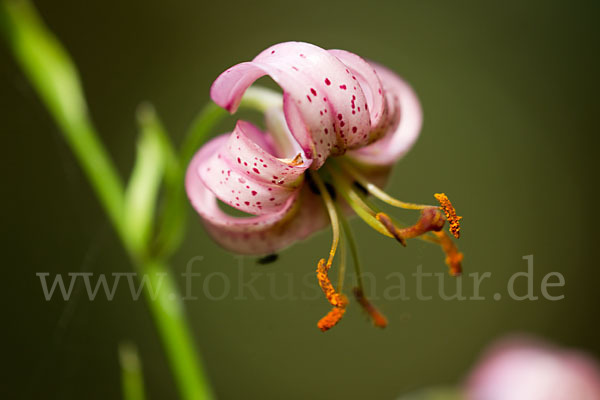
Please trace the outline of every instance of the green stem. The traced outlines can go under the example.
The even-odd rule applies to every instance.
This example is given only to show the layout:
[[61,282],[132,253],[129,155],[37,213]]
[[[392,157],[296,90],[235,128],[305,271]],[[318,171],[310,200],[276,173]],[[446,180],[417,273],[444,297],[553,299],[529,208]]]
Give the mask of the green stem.
[[215,399],[204,370],[200,355],[196,348],[186,320],[184,308],[179,291],[168,266],[162,262],[150,261],[139,266],[140,273],[149,278],[151,284],[147,288],[154,288],[155,293],[146,296],[147,302],[157,324],[158,330],[167,354],[169,363],[182,399],[206,400]]
[[134,344],[130,343],[120,343],[118,349],[121,370],[122,392],[124,400],[145,400],[145,395],[142,369],[137,350]]
[[82,93],[78,74],[65,51],[55,37],[47,31],[33,6],[27,1],[8,1],[0,2],[0,28],[12,50],[16,59],[31,82],[63,133],[68,143],[89,180],[115,228],[123,240],[126,240],[125,227],[122,217],[124,193],[123,184],[107,153],[101,144],[89,118],[87,107]]
[[[101,142],[89,118],[87,107],[76,69],[70,58],[57,39],[46,28],[30,2],[25,0],[0,0],[0,27],[15,57],[57,124],[77,158],[109,218],[142,277],[147,276],[154,285],[145,285],[144,292],[165,348],[182,399],[212,399],[213,395],[205,375],[198,352],[194,345],[181,302],[179,292],[168,267],[163,262],[148,257],[143,236],[139,239],[134,236],[132,224],[147,225],[146,216],[136,216],[134,223],[125,214],[125,207],[140,204],[134,193],[130,192],[127,201],[123,184],[107,152]],[[133,180],[138,189],[155,194],[157,176],[148,178],[134,173]],[[163,284],[155,300],[151,287],[157,287],[159,277]],[[159,142],[142,142],[141,146],[158,147]],[[162,141],[160,130],[155,130],[155,137]],[[213,126],[204,122],[200,121],[199,126]],[[146,204],[145,208],[151,212],[154,208]],[[141,159],[142,164],[147,164],[147,160]],[[169,169],[168,157],[165,169]]]
[[179,246],[182,240],[185,229],[185,190],[184,186],[185,168],[201,144],[205,142],[216,125],[226,116],[227,112],[213,103],[208,103],[194,120],[185,138],[176,163],[171,163],[172,167],[167,169],[165,177],[165,201],[160,217],[158,233],[155,249],[155,256],[159,258],[165,258],[172,254]]

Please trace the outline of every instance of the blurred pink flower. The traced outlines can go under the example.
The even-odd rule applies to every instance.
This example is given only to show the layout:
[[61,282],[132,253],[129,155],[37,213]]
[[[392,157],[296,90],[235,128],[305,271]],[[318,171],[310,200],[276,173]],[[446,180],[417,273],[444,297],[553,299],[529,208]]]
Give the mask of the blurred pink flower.
[[531,339],[509,339],[501,342],[494,346],[484,355],[483,359],[471,374],[467,381],[466,391],[468,400],[600,400],[600,368],[595,361],[583,353],[559,348]]

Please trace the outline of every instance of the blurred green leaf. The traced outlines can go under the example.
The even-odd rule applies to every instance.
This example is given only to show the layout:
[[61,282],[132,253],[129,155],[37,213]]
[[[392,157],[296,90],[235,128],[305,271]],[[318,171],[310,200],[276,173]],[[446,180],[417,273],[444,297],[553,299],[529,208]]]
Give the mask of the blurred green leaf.
[[69,145],[77,157],[101,202],[122,239],[127,242],[124,226],[122,221],[124,200],[123,184],[111,160],[99,139],[89,117],[86,104],[77,71],[69,56],[60,43],[46,27],[29,1],[21,0],[5,0],[0,3],[0,28],[16,59],[55,120]]
[[131,343],[120,343],[118,349],[121,372],[123,399],[126,400],[144,400],[145,398],[143,375],[141,365],[136,346]]
[[152,238],[156,204],[161,181],[167,167],[172,160],[172,149],[169,142],[152,106],[144,103],[138,110],[138,121],[141,130],[137,146],[137,155],[125,196],[125,217],[128,234],[132,239],[138,253],[147,251]]

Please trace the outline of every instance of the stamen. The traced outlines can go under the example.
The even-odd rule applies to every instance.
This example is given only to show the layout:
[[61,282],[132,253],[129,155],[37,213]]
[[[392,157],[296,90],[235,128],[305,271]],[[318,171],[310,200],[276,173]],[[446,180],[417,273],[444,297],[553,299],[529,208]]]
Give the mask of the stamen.
[[346,310],[345,308],[340,308],[334,307],[329,313],[320,320],[317,325],[320,330],[324,332],[330,329],[334,326],[340,321],[344,314]]
[[328,276],[328,272],[331,266],[329,263],[325,263],[325,259],[321,259],[318,264],[317,271],[317,277],[319,284],[329,303],[335,307],[341,307],[346,305],[347,301],[344,295],[337,292],[333,286]]
[[429,205],[423,205],[401,201],[391,196],[372,183],[353,166],[348,162],[340,161],[339,164],[352,179],[357,182],[369,193],[380,200],[395,207],[412,210],[421,210],[430,207]]
[[387,325],[387,318],[382,314],[379,311],[365,296],[363,291],[361,288],[355,287],[353,291],[355,297],[358,303],[359,303],[372,319],[374,325],[381,328],[385,328]]
[[437,207],[429,207],[422,210],[420,218],[415,225],[402,229],[395,226],[391,219],[387,214],[380,212],[376,214],[376,217],[401,244],[406,245],[405,239],[409,239],[417,237],[431,231],[440,231],[443,227],[445,221],[441,213]]
[[372,319],[375,326],[383,328],[387,325],[387,320],[369,301],[364,295],[364,287],[362,279],[362,276],[356,243],[354,237],[347,220],[344,217],[336,203],[336,208],[340,217],[341,226],[345,237],[347,239],[353,260],[357,285],[353,290],[355,297],[359,303],[367,312]]
[[325,204],[331,221],[333,237],[332,244],[328,260],[322,259],[319,261],[317,269],[317,278],[320,286],[329,302],[333,307],[326,316],[321,319],[317,325],[320,330],[324,332],[336,325],[340,321],[344,314],[348,301],[345,295],[337,292],[333,286],[328,276],[328,272],[332,265],[340,238],[340,227],[338,214],[336,210],[336,206],[324,183],[315,171],[310,171],[311,176],[318,189]]
[[448,265],[450,274],[453,276],[460,276],[462,273],[462,266],[461,264],[464,256],[463,253],[459,252],[455,244],[445,232],[441,231],[437,232],[433,232],[437,238],[437,242],[441,245],[442,249],[446,255],[445,262]]
[[455,210],[447,196],[443,193],[436,193],[434,196],[438,201],[450,225],[449,230],[457,240],[460,236],[460,226],[459,222],[462,217],[457,215]]
[[336,211],[335,204],[324,183],[317,173],[313,171],[310,171],[311,178],[316,185],[326,206],[329,215],[332,228],[332,232],[333,238],[329,257],[327,263],[330,267],[333,261],[333,258],[335,254],[340,237],[339,219]]
[[[404,228],[398,228],[397,223],[391,217],[384,213],[357,192],[354,193],[364,207],[374,213],[374,218],[386,231],[387,235],[396,238],[400,243],[404,244],[406,239],[417,238],[440,245],[446,254],[446,263],[450,269],[450,273],[454,276],[460,275],[462,271],[461,263],[463,258],[463,254],[459,252],[457,248],[450,238],[441,231],[445,222],[439,207],[433,206],[429,206],[422,209],[421,216],[415,225]],[[460,218],[455,213],[457,226]],[[341,181],[338,173],[336,183]],[[426,235],[431,231],[435,236]],[[349,204],[348,195],[344,197]],[[338,191],[344,195],[344,190]],[[331,175],[335,174],[334,170]],[[448,200],[447,204],[451,205]]]
[[295,157],[290,163],[291,166],[298,166],[303,164],[303,160],[301,155],[299,152]]
[[320,285],[328,301],[333,307],[326,316],[325,316],[319,321],[317,325],[320,330],[324,332],[330,329],[338,323],[344,315],[348,301],[345,295],[336,292],[328,276],[328,271],[331,265],[325,263],[325,259],[320,259],[317,270],[317,277]]

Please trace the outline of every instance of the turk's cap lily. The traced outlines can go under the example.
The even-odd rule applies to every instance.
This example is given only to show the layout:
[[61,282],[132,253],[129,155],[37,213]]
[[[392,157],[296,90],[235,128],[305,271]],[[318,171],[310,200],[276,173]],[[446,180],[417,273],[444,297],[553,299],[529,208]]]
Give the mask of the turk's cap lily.
[[[234,114],[251,85],[260,77],[268,75],[281,87],[283,94],[275,100],[271,94],[260,108],[264,112],[266,132],[249,122],[238,121],[233,132],[216,137],[204,145],[193,158],[186,173],[186,190],[192,205],[200,215],[208,232],[220,245],[236,253],[262,255],[271,254],[332,224],[333,238],[329,258],[320,261],[317,271],[320,286],[334,309],[318,324],[323,331],[336,324],[344,313],[347,299],[341,292],[342,282],[336,290],[327,277],[345,224],[344,215],[353,212],[379,232],[406,245],[406,240],[417,237],[439,244],[446,254],[446,261],[453,275],[460,275],[462,255],[441,228],[448,219],[453,236],[459,237],[459,218],[444,193],[435,195],[442,206],[425,206],[398,201],[379,189],[387,179],[391,166],[411,148],[419,134],[422,122],[421,108],[415,93],[409,85],[388,69],[344,50],[325,50],[307,43],[289,42],[275,45],[263,51],[251,61],[238,64],[223,72],[212,85],[211,96],[215,103]],[[369,203],[368,194],[396,207],[422,211],[416,225],[401,228],[399,223]],[[368,302],[360,284],[353,295],[379,326],[385,326],[385,318]],[[236,218],[222,210],[218,201],[249,215]],[[351,234],[344,228],[344,236],[351,243]]]
[[579,352],[563,349],[531,339],[520,338],[502,340],[489,350],[468,378],[466,388],[466,399],[472,400],[600,400],[600,366],[588,356]]
[[[259,77],[268,74],[283,88],[283,111],[274,109],[266,113],[267,126],[278,125],[269,132],[263,132],[249,122],[239,121],[232,133],[215,138],[200,149],[189,166],[186,178],[186,188],[192,204],[201,216],[211,236],[225,248],[243,254],[267,254],[277,251],[329,224],[321,200],[311,199],[311,193],[304,185],[304,173],[308,168],[319,169],[329,157],[349,152],[348,157],[365,164],[385,168],[393,164],[412,146],[420,131],[422,117],[419,102],[412,88],[395,74],[381,66],[366,61],[354,54],[340,50],[327,51],[310,44],[293,42],[275,45],[262,52],[252,61],[239,64],[227,70],[217,78],[211,89],[211,96],[214,101],[231,112],[235,112],[246,89]],[[217,199],[254,217],[232,217],[218,208]],[[304,215],[301,209],[310,208],[310,214]]]

